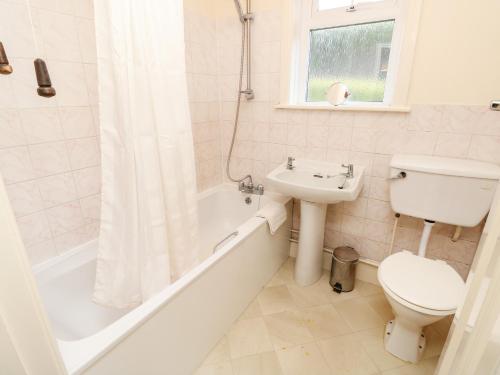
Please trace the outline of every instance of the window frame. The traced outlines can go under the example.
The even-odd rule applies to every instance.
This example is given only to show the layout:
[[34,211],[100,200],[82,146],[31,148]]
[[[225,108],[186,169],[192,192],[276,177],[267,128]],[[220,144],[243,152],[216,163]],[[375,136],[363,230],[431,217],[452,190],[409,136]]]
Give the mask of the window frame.
[[356,5],[356,12],[346,12],[346,8],[342,7],[318,11],[318,0],[291,0],[284,14],[290,21],[284,23],[284,41],[282,45],[282,87],[279,107],[286,107],[295,106],[306,107],[331,106],[326,102],[306,102],[308,78],[310,31],[316,29],[338,27],[394,19],[395,21],[383,102],[348,102],[341,107],[365,107],[369,108],[378,107],[394,107],[407,105],[408,92],[422,0],[385,0],[378,2],[363,3]]

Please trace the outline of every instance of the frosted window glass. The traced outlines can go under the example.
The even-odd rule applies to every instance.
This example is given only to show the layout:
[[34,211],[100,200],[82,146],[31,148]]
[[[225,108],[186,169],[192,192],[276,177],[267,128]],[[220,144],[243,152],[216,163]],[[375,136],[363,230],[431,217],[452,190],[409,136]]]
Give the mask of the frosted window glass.
[[333,82],[342,82],[347,85],[352,94],[349,101],[370,102],[382,102],[384,98],[384,93],[394,25],[394,19],[377,22],[314,30],[310,31],[310,53],[307,88],[306,101],[310,102],[325,101],[325,91]]
[[337,8],[344,7],[349,7],[352,5],[363,3],[379,2],[383,0],[360,0],[356,1],[348,0],[318,0],[318,10],[320,11]]

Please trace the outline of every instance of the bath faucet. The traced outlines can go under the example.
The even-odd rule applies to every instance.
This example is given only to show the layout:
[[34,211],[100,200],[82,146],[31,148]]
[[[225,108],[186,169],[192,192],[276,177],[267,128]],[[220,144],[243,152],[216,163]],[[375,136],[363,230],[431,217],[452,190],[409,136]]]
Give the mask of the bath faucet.
[[296,167],[293,164],[293,163],[295,160],[295,158],[289,156],[288,159],[286,169],[291,170],[292,170]]
[[264,193],[264,187],[262,184],[258,184],[256,187],[251,181],[247,183],[243,182],[242,180],[239,184],[239,191],[243,193],[246,193],[258,195],[263,195]]
[[347,172],[345,173],[340,174],[344,176],[347,178],[353,178],[354,176],[354,172],[353,174],[354,168],[353,164],[346,164],[348,165],[342,164],[342,167],[347,168]]

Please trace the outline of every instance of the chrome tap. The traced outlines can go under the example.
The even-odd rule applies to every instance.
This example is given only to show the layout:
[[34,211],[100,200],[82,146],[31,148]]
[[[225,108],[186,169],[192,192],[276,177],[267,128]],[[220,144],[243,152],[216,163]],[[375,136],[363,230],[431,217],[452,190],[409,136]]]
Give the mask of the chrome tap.
[[295,158],[289,156],[288,159],[286,169],[291,170],[292,170],[296,167],[293,164],[293,163],[295,160]]
[[258,195],[263,195],[264,193],[264,187],[262,184],[258,184],[256,187],[251,181],[247,183],[243,182],[242,180],[239,184],[239,191],[243,193],[246,193]]
[[341,175],[345,176],[347,178],[353,178],[354,176],[354,168],[353,164],[346,164],[348,165],[342,164],[342,167],[347,168],[347,172],[345,173],[341,173]]

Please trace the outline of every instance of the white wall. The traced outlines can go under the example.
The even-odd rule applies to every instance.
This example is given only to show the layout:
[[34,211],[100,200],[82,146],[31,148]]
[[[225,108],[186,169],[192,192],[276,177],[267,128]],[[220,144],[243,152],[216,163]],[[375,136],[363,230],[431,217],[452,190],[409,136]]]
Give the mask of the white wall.
[[424,0],[410,93],[410,102],[421,104],[447,104],[486,105],[491,99],[500,99],[500,48],[500,33],[499,24],[500,2],[496,0],[483,0],[479,2],[467,0],[442,0],[438,1]]

